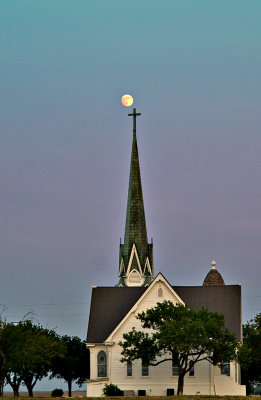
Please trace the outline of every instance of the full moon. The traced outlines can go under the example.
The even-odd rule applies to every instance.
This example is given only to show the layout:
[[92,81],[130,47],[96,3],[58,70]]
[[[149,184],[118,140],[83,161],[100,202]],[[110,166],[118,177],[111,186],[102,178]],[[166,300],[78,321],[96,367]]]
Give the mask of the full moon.
[[129,107],[133,104],[133,97],[131,95],[127,94],[123,95],[121,99],[121,103],[124,105],[122,106]]

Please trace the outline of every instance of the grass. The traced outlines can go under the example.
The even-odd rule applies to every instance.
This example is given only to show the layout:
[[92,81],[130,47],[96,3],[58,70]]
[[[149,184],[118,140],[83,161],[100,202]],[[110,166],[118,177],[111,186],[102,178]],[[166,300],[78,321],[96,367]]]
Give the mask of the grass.
[[[74,396],[73,399],[90,400],[105,400],[106,398],[109,400],[118,400],[123,399],[132,400],[153,400],[168,400],[172,398],[175,400],[198,400],[202,399],[207,400],[223,400],[221,399],[228,400],[261,400],[261,396],[252,395],[248,396],[222,396],[196,395],[192,395],[188,396],[188,395],[179,396],[175,395],[176,396],[142,396],[120,397],[116,396],[108,397],[94,397],[78,396]],[[41,400],[46,399],[44,400],[64,399],[64,397],[56,397],[58,398],[50,397],[45,397],[33,397],[33,400]],[[4,396],[0,398],[5,399],[10,399],[10,397],[19,400],[19,399],[24,400],[25,396],[14,397],[9,395],[10,396]]]

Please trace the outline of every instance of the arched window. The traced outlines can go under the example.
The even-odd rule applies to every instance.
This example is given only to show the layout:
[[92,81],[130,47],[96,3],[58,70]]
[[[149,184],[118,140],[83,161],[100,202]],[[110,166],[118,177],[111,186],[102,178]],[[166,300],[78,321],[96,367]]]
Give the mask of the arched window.
[[190,368],[189,372],[189,376],[194,376],[194,364],[192,360],[190,360],[189,363],[189,368]]
[[127,376],[132,376],[132,362],[129,361],[127,364]]
[[98,354],[97,361],[98,373],[98,377],[107,377],[107,358],[106,354],[102,349]]
[[158,297],[162,297],[163,296],[163,292],[162,288],[159,288],[158,291]]

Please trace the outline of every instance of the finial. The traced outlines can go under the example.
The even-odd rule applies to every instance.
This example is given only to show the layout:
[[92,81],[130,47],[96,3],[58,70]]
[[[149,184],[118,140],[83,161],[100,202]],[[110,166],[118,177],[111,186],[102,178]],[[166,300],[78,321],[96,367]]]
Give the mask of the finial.
[[210,269],[216,269],[216,262],[213,260],[211,264],[212,264],[212,268]]

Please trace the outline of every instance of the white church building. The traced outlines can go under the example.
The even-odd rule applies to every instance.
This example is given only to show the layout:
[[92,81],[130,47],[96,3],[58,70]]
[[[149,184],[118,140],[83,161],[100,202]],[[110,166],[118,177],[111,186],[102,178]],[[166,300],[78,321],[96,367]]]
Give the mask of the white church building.
[[[216,263],[212,261],[212,266],[201,286],[174,286],[160,273],[154,278],[153,253],[153,244],[148,242],[141,182],[136,132],[136,113],[136,109],[132,109],[134,113],[130,114],[133,118],[133,137],[127,206],[124,243],[120,244],[119,265],[119,280],[117,285],[113,287],[93,287],[87,337],[87,345],[90,350],[90,380],[87,384],[87,396],[92,397],[102,396],[105,384],[115,384],[127,395],[172,395],[177,393],[178,379],[178,372],[176,367],[170,360],[156,366],[146,366],[139,360],[127,364],[121,362],[121,347],[119,343],[123,338],[123,333],[129,332],[132,328],[141,329],[141,323],[136,317],[139,313],[155,306],[160,302],[168,300],[176,304],[185,304],[190,308],[197,310],[204,307],[213,312],[217,311],[224,314],[226,327],[236,335],[238,342],[242,342],[241,299],[241,285],[225,285],[223,278],[216,268]],[[235,362],[230,362],[217,367],[206,361],[201,361],[185,376],[184,387],[184,394],[191,395],[195,394],[208,395],[246,395],[245,386],[240,384],[240,366]]]

